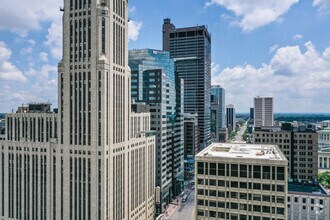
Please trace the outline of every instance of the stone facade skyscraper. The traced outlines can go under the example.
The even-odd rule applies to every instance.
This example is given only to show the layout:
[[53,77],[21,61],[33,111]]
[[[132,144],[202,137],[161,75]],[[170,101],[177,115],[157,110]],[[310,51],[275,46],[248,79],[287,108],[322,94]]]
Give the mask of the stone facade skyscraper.
[[273,126],[274,122],[273,97],[261,97],[259,96],[254,98],[254,125],[255,127],[268,126]]
[[183,28],[177,28],[171,23],[170,19],[166,18],[163,25],[163,50],[170,52],[170,56],[174,59],[175,63],[176,73],[185,82],[184,91],[184,112],[187,113],[198,114],[198,125],[200,133],[200,149],[203,149],[211,143],[211,127],[210,123],[211,109],[210,92],[211,86],[211,36],[206,26],[199,26]]
[[155,163],[155,136],[150,133],[150,113],[137,114],[131,112],[130,83],[130,71],[128,67],[127,34],[128,21],[127,10],[128,0],[86,0],[82,1],[64,0],[63,31],[63,58],[58,66],[58,96],[59,102],[58,115],[42,105],[29,105],[25,111],[6,115],[6,141],[0,141],[1,150],[0,189],[0,217],[7,219],[110,219],[118,220],[129,219],[154,219]]

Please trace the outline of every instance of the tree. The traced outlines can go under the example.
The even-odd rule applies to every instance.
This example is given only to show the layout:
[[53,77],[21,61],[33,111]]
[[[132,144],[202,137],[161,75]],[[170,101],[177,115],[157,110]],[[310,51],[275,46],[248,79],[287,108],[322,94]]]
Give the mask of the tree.
[[330,187],[330,172],[328,171],[324,172],[322,172],[318,174],[318,179],[319,183],[325,187]]

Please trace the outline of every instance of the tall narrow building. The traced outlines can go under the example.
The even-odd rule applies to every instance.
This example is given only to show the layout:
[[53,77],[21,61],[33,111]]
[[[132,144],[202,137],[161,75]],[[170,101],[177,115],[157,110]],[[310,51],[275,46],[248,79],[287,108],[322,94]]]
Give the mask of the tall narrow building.
[[166,18],[163,25],[163,50],[170,52],[170,55],[175,61],[176,74],[182,79],[184,79],[185,84],[184,89],[184,113],[198,113],[198,125],[200,133],[200,149],[203,149],[211,143],[211,128],[210,124],[211,106],[210,98],[211,80],[211,36],[206,27],[207,26],[199,26],[183,28],[177,28],[171,23],[170,19]]
[[132,73],[132,99],[137,102],[142,102],[150,105],[151,119],[151,128],[156,134],[156,187],[160,187],[160,200],[156,202],[156,213],[161,214],[174,197],[180,194],[184,186],[184,166],[183,119],[181,89],[183,85],[183,81],[175,77],[174,68],[174,61],[170,59],[169,52],[149,49],[143,49],[139,50],[129,50],[129,63]]
[[221,128],[225,128],[225,107],[226,109],[225,102],[225,90],[219,85],[212,85],[211,88],[211,136],[213,141],[215,142],[219,142],[220,140],[220,130]]
[[273,97],[261,97],[259,96],[254,98],[254,125],[255,127],[268,126],[273,126],[274,122],[273,103]]
[[150,133],[150,113],[131,113],[130,82],[130,70],[128,66],[127,35],[128,20],[127,11],[128,0],[90,0],[82,1],[64,0],[63,17],[63,58],[58,66],[58,114],[53,112],[44,104],[30,104],[25,111],[6,115],[6,140],[0,142],[1,149],[0,190],[0,218],[5,219],[95,219],[99,220],[108,219],[118,220],[127,219],[154,219],[155,163],[155,136]]
[[231,132],[236,130],[236,113],[235,106],[231,104],[230,104],[226,106],[226,123],[228,130],[228,134],[232,133]]

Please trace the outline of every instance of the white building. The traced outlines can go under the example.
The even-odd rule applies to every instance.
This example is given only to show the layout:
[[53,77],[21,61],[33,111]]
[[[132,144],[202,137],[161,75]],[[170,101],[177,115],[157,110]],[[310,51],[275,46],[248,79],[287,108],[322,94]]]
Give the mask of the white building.
[[196,174],[195,178],[196,186],[196,206],[195,211],[197,220],[202,219],[234,219],[238,220],[259,219],[266,219],[287,220],[287,189],[288,185],[287,160],[276,145],[257,145],[235,144],[226,144],[214,143],[196,155]]
[[318,135],[318,164],[319,169],[330,169],[330,128],[325,128],[327,129],[317,131]]
[[128,67],[127,34],[128,23],[127,8],[128,1],[109,1],[105,0],[85,1],[74,1],[64,0],[63,31],[63,58],[58,66],[58,114],[41,107],[45,105],[29,105],[27,109],[16,114],[6,114],[6,140],[0,142],[0,219],[96,219],[100,220],[107,219],[121,220],[126,219],[154,219],[155,166],[155,137],[150,131],[150,114],[131,114],[130,81],[130,71]]
[[254,98],[254,125],[255,127],[268,126],[272,126],[274,125],[274,121],[273,102],[273,97],[261,97],[259,96]]
[[288,220],[330,220],[330,196],[323,187],[317,184],[289,183],[288,188],[289,186],[288,193]]

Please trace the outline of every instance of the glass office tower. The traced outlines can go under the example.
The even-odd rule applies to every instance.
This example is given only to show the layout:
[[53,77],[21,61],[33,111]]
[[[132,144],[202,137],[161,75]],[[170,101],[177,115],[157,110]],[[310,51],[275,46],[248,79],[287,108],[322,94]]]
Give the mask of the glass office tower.
[[179,194],[183,188],[183,176],[184,172],[183,161],[183,106],[182,97],[183,81],[175,77],[174,68],[174,62],[170,57],[169,52],[147,49],[141,50],[133,50],[129,51],[129,65],[131,69],[131,93],[132,99],[136,102],[143,102],[150,105],[151,119],[151,129],[156,131],[156,186],[160,188],[160,201],[156,201],[156,213],[162,213],[166,205],[171,202],[171,198]]

